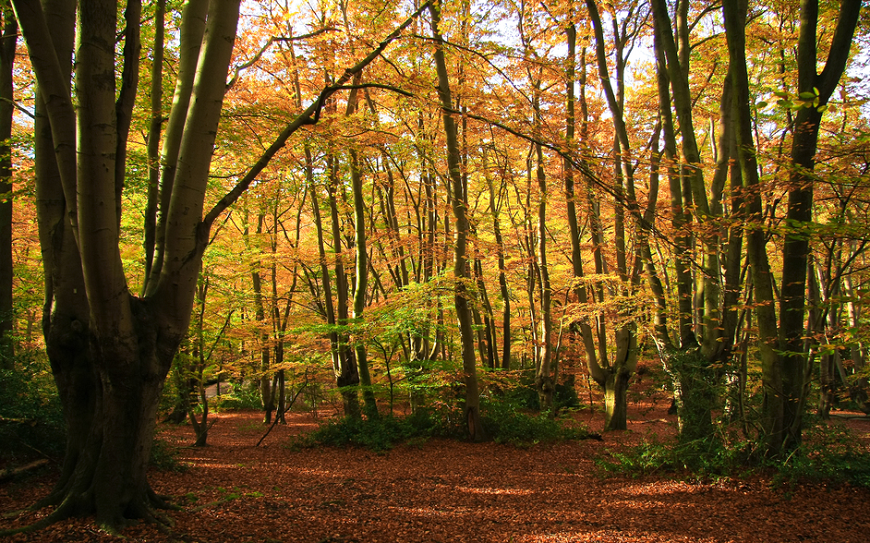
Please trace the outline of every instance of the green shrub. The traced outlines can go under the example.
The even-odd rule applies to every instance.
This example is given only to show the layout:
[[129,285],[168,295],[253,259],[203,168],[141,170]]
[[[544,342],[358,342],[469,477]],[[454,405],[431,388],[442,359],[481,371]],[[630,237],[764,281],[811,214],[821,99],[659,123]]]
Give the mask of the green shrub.
[[218,397],[213,398],[215,409],[216,411],[225,410],[259,409],[262,407],[261,402],[260,393],[256,382],[252,383],[243,383],[233,382],[231,390],[227,393],[223,393]]
[[531,414],[525,412],[513,402],[498,400],[483,402],[481,407],[482,421],[485,434],[498,443],[507,443],[520,447],[525,447],[537,444],[588,437],[588,432],[583,428],[565,425],[562,421],[550,417],[549,413]]
[[661,442],[656,437],[623,451],[607,451],[607,456],[596,460],[598,467],[604,472],[634,475],[667,472],[688,478],[728,477],[741,476],[754,472],[772,474],[775,486],[792,485],[801,482],[821,482],[848,483],[855,486],[870,487],[870,452],[842,425],[828,424],[813,418],[808,418],[809,423],[804,433],[804,442],[784,460],[767,458],[763,454],[764,446],[761,441],[735,439],[733,435],[721,434],[686,442]]
[[691,478],[721,477],[742,474],[748,466],[752,466],[758,449],[752,442],[725,442],[717,436],[682,442],[670,443],[660,442],[654,434],[650,440],[623,451],[608,450],[605,457],[595,459],[599,468],[608,473],[625,473],[633,476],[661,472],[668,472],[682,475]]
[[[535,373],[533,369],[520,371],[517,383],[512,386],[502,388],[498,393],[502,400],[523,409],[536,411],[540,409],[540,400],[535,384]],[[575,409],[580,407],[580,402],[574,386],[574,376],[570,375],[566,381],[556,383],[553,399],[556,411],[566,408]]]
[[156,436],[154,436],[152,444],[151,453],[149,461],[151,466],[161,471],[168,471],[181,473],[187,470],[187,466],[178,460],[178,454],[177,450]]
[[[378,452],[388,450],[400,443],[415,442],[433,437],[461,439],[466,438],[462,405],[453,405],[437,401],[432,407],[418,409],[407,417],[382,416],[374,419],[366,419],[346,417],[328,420],[313,432],[296,439],[292,445],[305,447],[316,446],[359,446]],[[512,403],[500,400],[482,403],[481,414],[485,433],[496,442],[525,447],[535,444],[588,437],[588,432],[583,428],[569,425],[546,414],[527,414]]]
[[[317,445],[341,447],[352,446],[359,446],[378,452],[382,452],[392,448],[397,444],[412,438],[427,434],[428,430],[432,427],[429,420],[423,419],[400,418],[391,416],[383,416],[371,419],[366,419],[351,417],[346,417],[331,419],[320,425],[318,429],[296,440],[296,444],[303,446],[313,446]],[[415,427],[415,423],[422,426]]]
[[828,481],[836,483],[848,483],[855,486],[870,488],[870,451],[842,424],[829,424],[815,417],[808,417],[802,445],[797,449],[783,462],[775,466],[778,471],[774,480],[776,484],[793,484],[806,481]]
[[4,444],[2,451],[12,455],[37,451],[44,454],[55,455],[62,454],[65,443],[65,425],[62,408],[55,384],[46,360],[34,352],[26,352],[16,356],[15,370],[0,370],[0,441]]

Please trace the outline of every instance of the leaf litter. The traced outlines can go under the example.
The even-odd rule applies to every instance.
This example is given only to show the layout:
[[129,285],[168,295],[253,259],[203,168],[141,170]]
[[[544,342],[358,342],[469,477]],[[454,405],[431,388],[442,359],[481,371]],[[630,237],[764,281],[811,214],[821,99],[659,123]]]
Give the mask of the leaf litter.
[[[157,494],[169,495],[182,510],[168,512],[173,524],[167,534],[151,524],[135,523],[123,531],[124,542],[272,543],[422,543],[701,542],[705,543],[834,541],[862,543],[868,540],[870,490],[841,485],[807,484],[779,490],[763,477],[692,482],[674,479],[665,474],[633,478],[621,475],[603,477],[593,461],[605,451],[638,443],[646,434],[674,435],[673,419],[660,405],[630,413],[629,431],[605,434],[604,442],[590,440],[522,448],[492,443],[477,444],[439,439],[397,447],[379,455],[363,449],[312,448],[299,450],[289,446],[291,436],[314,429],[319,421],[310,413],[288,413],[288,424],[276,427],[259,448],[254,446],[266,430],[259,412],[227,412],[212,415],[217,422],[209,432],[208,447],[192,448],[193,434],[188,426],[159,425],[159,438],[176,451],[183,472],[151,470],[150,481]],[[47,493],[58,474],[54,469],[0,486],[0,530],[36,522],[46,511],[10,515]],[[99,530],[90,518],[65,520],[38,532],[9,537],[8,541],[53,541],[76,542],[121,541],[118,537]],[[585,411],[576,415],[594,431],[600,431],[601,414]],[[859,434],[870,435],[870,419],[846,420]]]

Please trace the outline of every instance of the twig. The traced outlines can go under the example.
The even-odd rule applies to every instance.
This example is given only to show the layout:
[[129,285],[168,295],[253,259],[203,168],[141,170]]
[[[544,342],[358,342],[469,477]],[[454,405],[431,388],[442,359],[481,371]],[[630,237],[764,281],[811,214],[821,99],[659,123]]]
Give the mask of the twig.
[[[281,414],[283,415],[287,413],[292,407],[296,400],[304,389],[309,385],[307,380],[294,395],[291,400],[289,404]],[[260,446],[260,445],[270,433],[278,423],[281,417],[276,415],[274,422],[270,426],[266,432],[260,439],[255,446],[256,447]]]

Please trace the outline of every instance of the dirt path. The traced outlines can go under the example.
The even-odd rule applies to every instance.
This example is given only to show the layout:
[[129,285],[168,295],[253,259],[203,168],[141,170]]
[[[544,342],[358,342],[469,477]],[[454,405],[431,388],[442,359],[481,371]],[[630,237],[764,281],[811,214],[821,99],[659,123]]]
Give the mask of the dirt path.
[[[434,440],[419,446],[401,446],[380,456],[363,450],[320,449],[295,451],[284,446],[290,435],[313,428],[316,422],[309,414],[293,414],[288,427],[277,427],[260,448],[253,447],[264,431],[257,413],[222,413],[211,431],[208,448],[179,448],[180,458],[190,468],[183,473],[153,472],[152,484],[159,493],[173,495],[186,510],[172,513],[176,537],[158,533],[152,526],[133,526],[124,533],[130,541],[175,541],[183,533],[186,541],[218,543],[419,542],[685,542],[866,542],[870,533],[870,491],[813,485],[795,489],[791,495],[769,489],[768,482],[758,479],[693,484],[656,477],[633,479],[621,477],[600,478],[592,459],[624,441],[637,441],[644,432],[666,435],[674,431],[668,418],[659,409],[634,416],[631,433],[606,437],[604,442],[588,441],[522,449],[490,443],[476,444]],[[71,520],[35,534],[12,537],[10,541],[117,541],[83,520]],[[0,487],[0,509],[6,513],[47,492],[53,473]],[[191,429],[162,427],[163,438],[173,447],[191,443]],[[0,529],[38,519],[41,513],[31,513],[14,521],[2,520]],[[860,419],[849,424],[870,434],[870,421]],[[600,426],[599,414],[591,416],[590,427]]]

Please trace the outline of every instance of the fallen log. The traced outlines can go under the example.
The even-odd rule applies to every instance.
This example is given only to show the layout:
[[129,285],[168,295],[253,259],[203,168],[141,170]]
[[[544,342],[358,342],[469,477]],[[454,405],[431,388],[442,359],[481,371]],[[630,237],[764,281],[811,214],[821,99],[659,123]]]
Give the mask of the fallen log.
[[49,460],[45,459],[40,459],[20,467],[12,469],[7,469],[0,472],[0,482],[4,482],[12,479],[23,473],[43,466],[49,463]]

